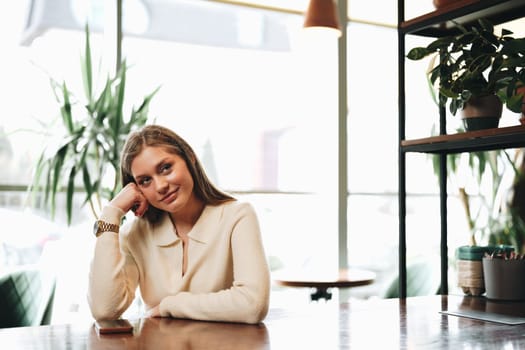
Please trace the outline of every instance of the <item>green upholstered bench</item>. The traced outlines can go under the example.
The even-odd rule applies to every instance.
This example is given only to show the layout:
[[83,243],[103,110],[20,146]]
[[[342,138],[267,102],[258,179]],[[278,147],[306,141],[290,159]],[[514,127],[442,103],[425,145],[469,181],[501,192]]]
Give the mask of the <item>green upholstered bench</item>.
[[[436,264],[430,261],[417,261],[419,262],[412,263],[407,266],[407,297],[439,294],[441,287],[440,281],[438,279],[436,274],[438,267]],[[384,293],[383,298],[399,298],[399,276],[396,276],[389,285],[388,289]]]
[[55,277],[47,271],[43,270],[36,265],[27,265],[17,267],[0,274],[0,328],[31,326],[44,325],[49,324],[51,320],[56,283]]

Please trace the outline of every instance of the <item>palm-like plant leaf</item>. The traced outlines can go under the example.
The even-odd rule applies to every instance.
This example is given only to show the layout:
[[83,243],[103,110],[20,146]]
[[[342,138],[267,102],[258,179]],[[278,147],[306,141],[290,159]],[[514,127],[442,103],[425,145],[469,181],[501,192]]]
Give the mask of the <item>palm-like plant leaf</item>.
[[93,91],[93,74],[92,69],[91,50],[89,30],[89,27],[86,23],[85,30],[85,52],[83,57],[81,57],[81,66],[82,78],[84,89],[84,93],[88,100],[88,104],[91,105],[92,101]]
[[[125,123],[123,115],[126,83],[127,63],[123,62],[114,77],[108,77],[100,93],[95,95],[93,84],[93,71],[89,30],[86,25],[85,36],[86,34],[85,52],[81,60],[81,70],[85,96],[84,115],[73,113],[73,104],[79,103],[69,90],[66,83],[58,83],[54,79],[50,79],[55,96],[60,106],[60,113],[64,131],[62,142],[54,149],[49,147],[44,149],[35,166],[33,182],[30,188],[33,198],[35,193],[44,192],[43,204],[49,204],[51,216],[55,216],[57,194],[65,190],[67,223],[71,223],[73,212],[75,194],[80,190],[76,187],[81,185],[86,197],[82,204],[88,203],[97,218],[102,198],[111,199],[119,188],[119,160],[124,141],[129,132],[146,124],[148,117],[148,108],[153,97],[159,88],[145,97],[138,109],[133,108],[129,121]],[[109,175],[114,176],[111,187],[103,186],[104,180]],[[81,179],[76,179],[80,173]],[[112,172],[107,172],[110,167]]]

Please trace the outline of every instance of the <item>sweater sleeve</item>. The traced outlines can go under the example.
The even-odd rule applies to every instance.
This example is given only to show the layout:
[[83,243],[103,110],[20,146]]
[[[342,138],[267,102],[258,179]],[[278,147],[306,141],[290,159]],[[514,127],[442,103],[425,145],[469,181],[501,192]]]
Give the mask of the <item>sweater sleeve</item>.
[[255,212],[251,206],[247,205],[243,208],[231,234],[231,251],[233,262],[233,273],[234,281],[229,289],[208,293],[199,293],[183,292],[165,297],[160,304],[160,312],[162,316],[167,316],[212,321],[220,321],[250,323],[258,323],[263,320],[268,311],[270,290],[270,274],[264,250],[258,221]]
[[[90,267],[88,291],[88,301],[92,315],[96,320],[103,319],[116,319],[120,317],[134,300],[135,293],[138,283],[138,269],[132,258],[126,252],[124,240],[119,239],[119,234],[112,232],[104,232],[97,239],[95,246],[94,255]],[[119,224],[123,215],[122,211],[114,207],[108,206],[103,209],[100,219],[113,224]]]

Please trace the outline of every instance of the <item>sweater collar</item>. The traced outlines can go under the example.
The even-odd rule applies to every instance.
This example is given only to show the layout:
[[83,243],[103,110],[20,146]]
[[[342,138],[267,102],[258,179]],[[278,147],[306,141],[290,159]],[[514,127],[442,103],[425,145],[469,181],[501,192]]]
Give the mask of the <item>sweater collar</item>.
[[[206,205],[197,221],[190,232],[188,234],[189,238],[198,242],[205,243],[209,242],[215,231],[210,229],[210,223],[213,223],[212,226],[216,226],[220,220],[222,214],[223,206],[221,205],[216,206]],[[153,227],[153,241],[158,246],[166,246],[171,245],[180,240],[176,233],[175,228],[168,214],[164,212],[158,224]]]

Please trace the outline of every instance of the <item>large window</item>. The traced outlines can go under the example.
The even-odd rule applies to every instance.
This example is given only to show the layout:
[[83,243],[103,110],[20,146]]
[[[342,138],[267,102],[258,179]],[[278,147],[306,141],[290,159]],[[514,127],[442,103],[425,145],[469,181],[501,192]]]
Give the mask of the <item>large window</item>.
[[[348,247],[338,247],[338,90],[337,41],[333,37],[320,42],[307,38],[301,27],[308,0],[253,0],[254,6],[245,6],[236,1],[124,0],[122,55],[130,66],[127,84],[126,106],[128,110],[154,89],[161,86],[151,105],[151,121],[171,127],[193,145],[210,176],[218,186],[254,204],[260,217],[268,258],[272,268],[336,269],[338,264],[337,251],[347,251],[349,265],[371,269],[378,273],[378,284],[355,291],[360,297],[381,296],[385,285],[397,275],[398,218],[397,207],[397,66],[396,1],[349,1],[347,33],[348,107],[348,171]],[[40,1],[26,0],[0,4],[0,44],[3,48],[0,68],[2,105],[0,132],[0,208],[19,212],[25,209],[27,185],[31,182],[33,166],[42,147],[60,127],[59,110],[48,79],[66,80],[71,90],[82,94],[80,59],[84,42],[83,26],[89,18],[95,59],[101,81],[114,66],[116,56],[114,10],[103,6],[113,2],[56,0]],[[439,233],[437,185],[429,157],[416,155],[407,160],[408,174],[417,176],[407,179],[409,258],[439,253]],[[77,277],[86,275],[93,241],[89,235],[92,217],[79,199],[74,224],[68,228],[64,223],[64,215],[59,212],[50,233],[34,236],[37,252],[42,249],[42,239],[58,240],[60,265],[67,283],[62,286],[63,299],[70,311],[84,307],[85,279]],[[424,82],[425,67],[412,61],[407,67],[407,76],[413,89],[406,94],[411,101],[407,113],[407,137],[429,135],[435,110]],[[20,241],[1,233],[0,267],[25,262],[12,248]],[[407,18],[431,11],[431,3],[407,0]],[[47,207],[34,210],[33,231],[43,231],[40,216],[48,216]],[[450,231],[464,232],[461,215],[452,214]],[[0,213],[10,220],[10,211]]]
[[[292,11],[283,12],[205,1],[124,1],[123,16],[136,16],[144,26],[128,27],[125,18],[122,54],[130,67],[127,79],[126,106],[127,111],[157,87],[161,88],[151,103],[151,121],[170,127],[190,142],[202,160],[208,173],[218,186],[254,204],[259,215],[267,254],[271,267],[330,269],[337,267],[337,44],[336,38],[320,43],[310,41],[302,32],[302,16]],[[0,153],[5,171],[0,179],[0,202],[6,210],[25,211],[26,195],[25,188],[31,181],[33,166],[43,145],[49,141],[57,141],[53,136],[61,127],[58,107],[48,79],[65,80],[74,94],[82,95],[80,60],[84,45],[83,18],[89,18],[94,62],[99,72],[99,84],[112,67],[115,51],[111,30],[104,30],[105,9],[92,0],[91,7],[73,6],[66,1],[27,2],[1,12],[13,12],[2,42],[7,63],[1,67],[1,88],[4,98]],[[60,254],[44,254],[47,259],[51,255],[61,278],[56,317],[70,318],[86,310],[85,295],[87,272],[93,241],[90,232],[92,217],[79,198],[72,227],[65,226],[63,213],[59,210],[52,230],[53,244],[48,244]],[[10,249],[8,254],[0,255],[2,266],[27,262],[14,259]],[[15,237],[2,236],[2,248],[14,246]],[[26,215],[49,216],[48,208],[39,208]],[[37,221],[35,225],[26,229],[37,231],[46,228]],[[40,235],[35,251],[43,251]],[[9,221],[10,211],[4,217]]]
[[[181,38],[177,42],[130,36],[123,40],[123,54],[133,65],[129,80],[140,82],[137,87],[161,87],[152,109],[152,115],[157,118],[157,122],[171,127],[187,139],[198,151],[208,172],[219,186],[255,203],[259,209],[268,254],[275,264],[302,267],[314,266],[335,267],[337,263],[336,207],[337,145],[337,58],[336,38],[324,43],[309,42],[302,32],[302,17],[294,14],[286,14],[223,4],[210,4],[198,8],[194,18],[185,18],[179,27],[176,21],[172,22],[172,36]],[[200,40],[187,33],[186,23],[198,24],[194,31],[205,32]],[[207,15],[215,18],[216,23],[212,26],[203,20]],[[303,247],[292,252],[288,248],[295,242]]]

